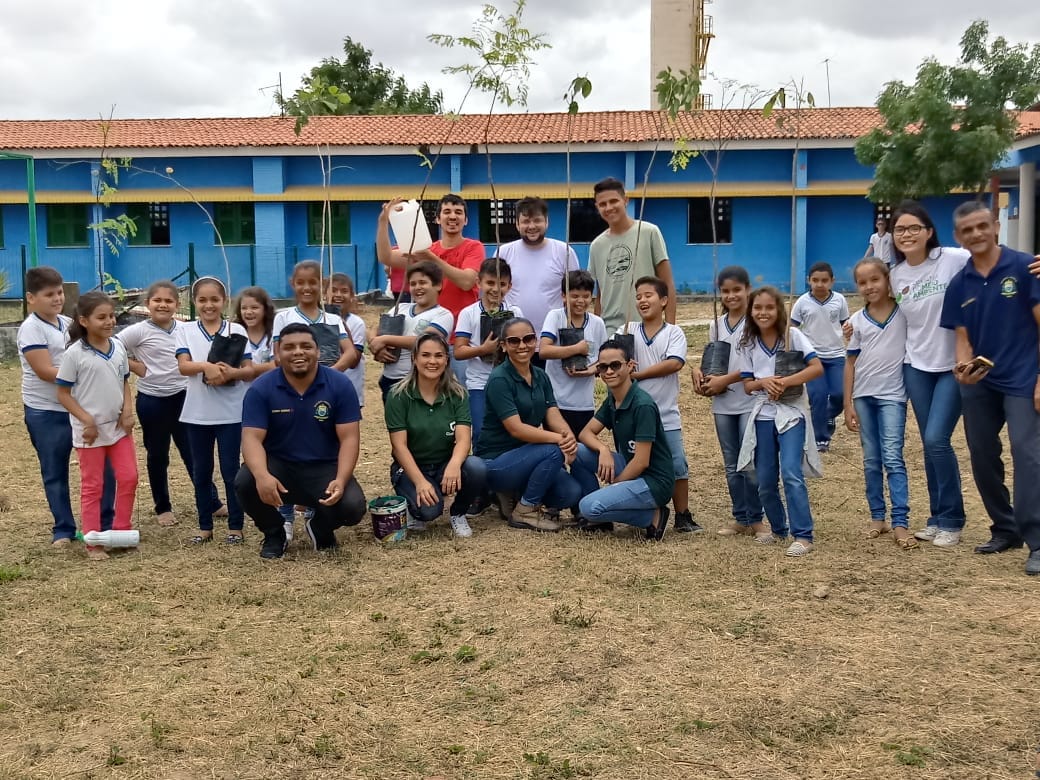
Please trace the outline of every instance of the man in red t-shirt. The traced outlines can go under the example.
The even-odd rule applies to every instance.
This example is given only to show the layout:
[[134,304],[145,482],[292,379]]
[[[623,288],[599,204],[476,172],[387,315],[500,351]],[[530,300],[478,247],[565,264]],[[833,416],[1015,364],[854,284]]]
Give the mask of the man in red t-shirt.
[[[436,263],[444,273],[444,282],[438,303],[451,311],[456,321],[463,308],[477,301],[479,295],[477,285],[479,267],[485,258],[485,247],[480,241],[463,237],[462,230],[467,224],[466,203],[460,196],[450,193],[440,198],[436,221],[440,228],[440,240],[434,242],[429,249],[407,255],[391,245],[389,234],[389,212],[404,201],[398,197],[383,205],[377,224],[376,247],[378,260],[389,269],[404,268],[414,263],[427,260]],[[465,363],[458,363],[452,359],[453,370],[462,382],[465,377]]]

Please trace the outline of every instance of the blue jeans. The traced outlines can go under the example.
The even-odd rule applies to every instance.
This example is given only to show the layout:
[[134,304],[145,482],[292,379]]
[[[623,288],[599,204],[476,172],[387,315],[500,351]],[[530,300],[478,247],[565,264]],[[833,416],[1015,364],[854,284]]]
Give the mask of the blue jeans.
[[[170,396],[160,397],[137,392],[137,414],[140,422],[145,449],[148,478],[154,504],[154,512],[158,515],[172,510],[169,492],[168,473],[171,440],[176,447],[187,470],[189,477],[193,477],[193,462],[184,423],[179,420],[186,395],[185,390]],[[212,511],[216,511],[222,507],[216,487],[211,480]]]
[[959,466],[951,441],[962,408],[960,391],[951,371],[941,372],[929,372],[916,369],[907,364],[904,367],[904,381],[922,439],[930,512],[927,524],[950,530],[961,530],[965,523],[965,518]]
[[[71,504],[69,485],[69,462],[72,449],[72,433],[69,415],[66,411],[44,410],[24,406],[24,420],[30,439],[39,459],[42,480],[49,509],[53,517],[52,540],[75,539],[77,528]],[[102,531],[111,529],[114,516],[115,479],[110,465],[106,460],[101,507]]]
[[[600,487],[597,472],[599,455],[583,444],[579,444],[577,456],[571,467],[572,475],[580,485],[583,496],[579,504],[580,514],[590,523],[621,522],[635,527],[646,528],[651,525],[658,506],[645,480],[641,477]],[[621,473],[626,465],[623,455],[613,453],[615,476]]]
[[468,361],[457,361],[454,355],[454,348],[453,346],[449,348],[450,360],[450,368],[460,383],[465,387],[467,371]]
[[829,442],[831,438],[831,426],[834,420],[843,410],[843,388],[845,361],[844,357],[836,358],[819,358],[824,370],[823,376],[806,384],[810,405],[816,442]]
[[485,390],[468,390],[469,404],[472,420],[472,444],[475,447],[479,439],[486,407],[485,400]]
[[[423,522],[431,522],[439,518],[444,510],[444,497],[441,490],[441,484],[446,464],[420,466],[420,471],[433,486],[438,498],[435,505],[419,506],[414,483],[396,461],[391,464],[391,482],[397,494],[407,499],[409,511],[413,517]],[[453,499],[449,512],[452,516],[463,515],[476,498],[482,494],[485,488],[487,468],[482,458],[470,455],[464,461],[461,470],[461,484]]]
[[906,416],[906,402],[878,399],[871,397],[854,398],[854,408],[859,421],[863,460],[866,496],[872,521],[883,521],[887,518],[884,491],[884,475],[887,474],[891,512],[891,523],[893,527],[909,528],[909,494],[907,473],[903,453]]
[[213,531],[212,489],[213,485],[214,447],[216,443],[221,476],[225,486],[228,512],[228,531],[242,530],[244,523],[244,513],[236,495],[234,485],[240,466],[241,423],[206,425],[185,423],[194,466],[192,478],[200,530]]
[[[806,428],[805,421],[800,422],[782,434],[778,433],[773,420],[755,420],[757,443],[755,451],[755,468],[758,481],[760,498],[774,535],[787,537],[789,518],[791,533],[795,538],[812,542],[813,535],[813,523],[803,471],[803,460]],[[780,495],[780,485],[781,479],[787,504],[787,513]]]
[[[990,520],[992,538],[1025,541],[1031,550],[1040,549],[1040,419],[1034,407],[1032,398],[1007,395],[991,388],[984,383],[973,385],[960,385],[964,406],[964,425],[975,483]],[[1013,501],[1006,486],[1000,432],[1006,423],[1011,449],[1011,457],[1014,471]]]
[[688,479],[689,474],[688,465],[684,449],[683,438],[681,429],[664,430],[665,437],[672,455],[673,466],[676,480],[681,480]]
[[545,505],[552,508],[562,509],[576,506],[581,496],[579,484],[564,468],[565,463],[563,453],[557,445],[527,443],[491,459],[484,459],[487,466],[487,487],[494,492],[515,493],[521,494],[521,503],[530,506]]
[[715,426],[722,454],[728,490],[731,500],[733,517],[738,524],[749,526],[762,520],[763,514],[756,477],[752,470],[737,471],[736,466],[744,432],[751,419],[751,412],[739,415],[729,414],[714,414]]

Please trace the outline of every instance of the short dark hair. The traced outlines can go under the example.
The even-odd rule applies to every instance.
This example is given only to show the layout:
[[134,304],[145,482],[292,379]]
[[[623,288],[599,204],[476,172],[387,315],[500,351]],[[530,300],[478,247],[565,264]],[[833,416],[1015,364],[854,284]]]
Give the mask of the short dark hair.
[[594,185],[593,190],[594,197],[603,192],[610,191],[617,191],[623,196],[625,196],[625,189],[624,185],[619,179],[612,177],[608,177],[601,180]]
[[543,198],[532,196],[527,196],[517,201],[515,207],[517,217],[524,216],[539,216],[548,217],[548,204]]
[[41,266],[27,269],[25,276],[25,293],[35,294],[44,289],[54,287],[59,287],[63,285],[63,279],[61,275],[55,268],[48,266]]
[[631,361],[634,357],[630,345],[625,341],[615,338],[611,338],[603,343],[599,349],[600,355],[603,351],[612,349],[621,351],[626,361]]
[[636,280],[633,289],[637,289],[641,286],[648,285],[652,285],[660,298],[668,298],[668,288],[666,283],[657,277],[651,276],[644,276]]
[[420,273],[427,276],[435,286],[441,286],[443,282],[443,273],[439,266],[431,261],[423,261],[408,267],[406,274],[406,280],[410,281],[411,277],[416,273]]
[[488,257],[482,263],[478,272],[478,277],[490,277],[512,279],[512,274],[510,265],[504,260],[498,257]]
[[589,271],[581,270],[575,270],[568,272],[565,278],[561,282],[561,291],[565,293],[568,289],[573,290],[583,290],[592,293],[595,291],[595,280]]
[[439,215],[443,206],[446,205],[454,205],[461,206],[465,210],[467,209],[465,200],[459,195],[452,193],[448,193],[439,199],[437,210],[437,214]]
[[833,280],[834,274],[832,266],[828,263],[824,261],[819,261],[810,266],[807,275],[811,277],[814,273],[820,272],[828,274]]
[[953,219],[955,226],[957,221],[980,211],[984,211],[992,213],[990,207],[983,202],[978,200],[971,200],[960,204],[953,212]]
[[734,265],[725,267],[719,271],[716,280],[716,285],[719,289],[723,283],[730,280],[734,281],[746,287],[750,287],[751,283],[749,274],[747,270],[741,266]]
[[289,335],[300,334],[308,334],[317,344],[317,340],[310,326],[306,324],[298,322],[294,322],[284,326],[278,335],[280,340]]

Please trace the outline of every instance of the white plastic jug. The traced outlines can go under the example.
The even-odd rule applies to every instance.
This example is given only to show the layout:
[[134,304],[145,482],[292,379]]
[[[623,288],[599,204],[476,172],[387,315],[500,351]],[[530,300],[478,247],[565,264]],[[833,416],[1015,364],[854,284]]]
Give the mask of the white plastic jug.
[[389,219],[399,251],[406,253],[415,253],[428,249],[433,245],[428,225],[417,201],[409,200],[399,204],[390,210]]
[[84,542],[90,546],[100,546],[110,548],[137,547],[140,541],[140,534],[138,530],[110,530],[101,532],[93,531],[84,534]]

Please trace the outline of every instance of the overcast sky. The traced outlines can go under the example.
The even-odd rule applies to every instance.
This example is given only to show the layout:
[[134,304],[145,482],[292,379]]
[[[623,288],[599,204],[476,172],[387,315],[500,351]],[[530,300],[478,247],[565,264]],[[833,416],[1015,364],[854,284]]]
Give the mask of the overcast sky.
[[[0,118],[93,118],[115,106],[116,117],[262,116],[276,113],[272,87],[281,75],[288,94],[323,56],[341,56],[341,41],[347,34],[373,51],[373,57],[415,82],[425,80],[444,90],[447,110],[458,109],[465,84],[440,73],[442,66],[463,61],[461,53],[442,50],[425,40],[429,33],[467,34],[482,5],[464,0],[373,2],[364,0],[56,0],[6,0],[0,28]],[[994,33],[1015,42],[1040,40],[1040,15],[1033,0],[982,3],[966,0],[719,0],[706,8],[714,17],[716,38],[710,48],[708,70],[723,77],[774,88],[793,77],[802,77],[821,107],[828,104],[828,59],[831,105],[872,105],[886,80],[912,80],[917,66],[926,55],[953,63],[962,31],[984,12]],[[594,91],[581,110],[642,109],[650,106],[650,0],[529,0],[523,20],[530,31],[545,33],[553,49],[539,52],[530,78],[530,111],[562,111],[562,95],[573,76],[587,73]],[[486,99],[473,98],[463,107],[466,112],[486,112]]]

